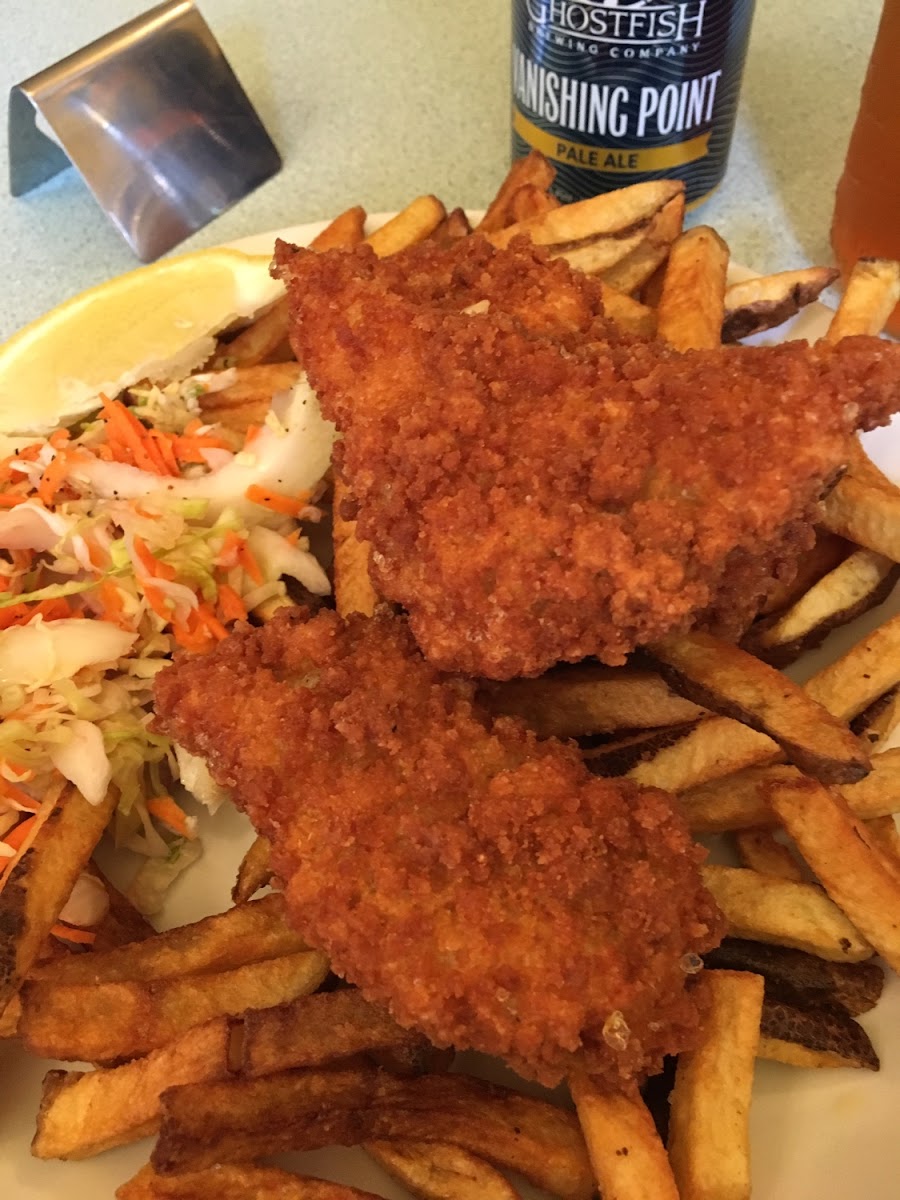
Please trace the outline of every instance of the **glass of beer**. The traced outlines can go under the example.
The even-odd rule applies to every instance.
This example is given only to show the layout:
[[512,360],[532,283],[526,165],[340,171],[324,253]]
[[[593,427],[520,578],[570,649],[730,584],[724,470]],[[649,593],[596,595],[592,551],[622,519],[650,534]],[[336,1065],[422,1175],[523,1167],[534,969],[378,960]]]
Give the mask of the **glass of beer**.
[[[842,271],[849,271],[857,259],[864,256],[900,259],[900,79],[900,0],[885,0],[881,21],[861,96],[860,108],[849,145],[844,171],[837,189],[832,231],[832,245]],[[900,308],[899,304],[886,325],[887,331],[900,335]]]

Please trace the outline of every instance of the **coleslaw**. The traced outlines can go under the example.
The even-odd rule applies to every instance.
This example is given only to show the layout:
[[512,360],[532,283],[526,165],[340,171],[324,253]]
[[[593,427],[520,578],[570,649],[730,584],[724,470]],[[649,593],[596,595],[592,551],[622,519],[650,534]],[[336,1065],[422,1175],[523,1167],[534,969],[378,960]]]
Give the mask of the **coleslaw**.
[[152,682],[177,650],[203,654],[262,606],[286,602],[288,578],[318,597],[330,591],[329,578],[310,550],[303,525],[321,519],[318,505],[334,436],[303,376],[291,390],[274,397],[268,419],[236,443],[233,431],[203,421],[197,398],[228,383],[228,371],[132,391],[129,403],[102,397],[98,413],[75,430],[59,429],[46,438],[0,438],[0,884],[64,787],[71,784],[96,805],[114,790],[116,805],[111,831],[116,844],[143,855],[149,863],[131,896],[146,910],[159,906],[163,887],[199,853],[196,825],[173,794],[179,779],[213,809],[221,797],[202,765],[153,729]]

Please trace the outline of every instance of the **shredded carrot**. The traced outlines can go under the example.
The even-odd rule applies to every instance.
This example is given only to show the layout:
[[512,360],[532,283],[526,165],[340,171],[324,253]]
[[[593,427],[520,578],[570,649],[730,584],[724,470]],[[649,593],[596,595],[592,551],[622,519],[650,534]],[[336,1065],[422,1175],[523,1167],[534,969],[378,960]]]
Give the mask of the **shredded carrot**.
[[50,933],[56,937],[70,942],[89,945],[94,943],[97,935],[94,930],[68,925],[58,921],[50,928]]
[[[0,796],[19,805],[24,809],[34,812],[39,808],[39,803],[15,784],[0,775]],[[22,781],[28,781],[26,776]]]
[[174,581],[176,577],[176,571],[171,565],[153,555],[147,546],[145,540],[136,534],[133,541],[136,556],[145,573],[149,576],[170,581]]
[[220,610],[225,621],[246,620],[247,616],[247,611],[242,599],[235,590],[226,584],[220,584],[218,590],[218,598]]
[[65,446],[70,440],[70,434],[68,429],[61,428],[54,431],[50,436],[48,440],[51,447],[58,450]]
[[148,430],[149,435],[157,445],[160,455],[168,473],[176,476],[180,474],[180,470],[174,447],[174,438],[159,430]]
[[166,594],[157,586],[149,582],[144,581],[141,586],[145,597],[152,610],[164,621],[169,622],[172,617],[172,607]]
[[150,814],[171,830],[189,839],[194,839],[196,835],[185,813],[170,796],[164,795],[147,800],[147,809]]
[[17,850],[20,848],[36,822],[36,816],[30,816],[21,821],[3,836],[2,840],[10,849]]
[[256,424],[252,424],[247,427],[244,444],[246,448],[252,441],[261,433],[263,426]]
[[116,624],[123,628],[130,628],[131,624],[126,614],[121,589],[110,579],[104,579],[100,585],[99,589],[99,596],[102,607],[104,619]]
[[65,452],[60,448],[54,457],[44,470],[38,486],[38,497],[44,505],[49,506],[53,504],[56,494],[63,484],[70,468],[81,456],[72,451]]
[[0,492],[0,507],[5,508],[12,508],[22,503],[28,498],[26,494],[10,492]]
[[203,423],[200,418],[196,417],[189,421],[184,430],[184,433],[189,436],[193,436],[203,427]]
[[309,492],[302,492],[295,496],[289,496],[254,483],[245,490],[245,497],[251,502],[286,516],[297,517],[309,503],[310,496]]
[[21,625],[26,624],[38,617],[48,620],[53,620],[66,618],[76,615],[65,597],[59,597],[43,600],[36,603],[19,603],[0,610],[0,629],[8,628],[14,625]]
[[117,400],[102,396],[102,416],[107,426],[107,444],[118,459],[154,474],[165,475],[173,474],[166,465],[155,440],[147,429],[127,407]]
[[228,631],[222,623],[216,616],[210,605],[204,602],[198,605],[197,615],[204,628],[217,640],[224,640],[228,635]]
[[254,583],[258,585],[262,583],[264,578],[263,573],[248,544],[244,541],[238,549],[237,558],[238,563]]

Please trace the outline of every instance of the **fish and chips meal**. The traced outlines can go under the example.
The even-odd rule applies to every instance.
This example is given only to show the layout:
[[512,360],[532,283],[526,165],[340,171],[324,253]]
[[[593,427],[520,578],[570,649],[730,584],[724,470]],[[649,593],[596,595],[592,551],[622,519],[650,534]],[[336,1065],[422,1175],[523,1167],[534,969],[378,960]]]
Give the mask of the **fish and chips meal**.
[[[149,1163],[116,1191],[119,1200],[364,1200],[374,1193],[285,1170],[284,1153],[361,1146],[381,1172],[421,1200],[515,1200],[526,1186],[565,1200],[744,1200],[751,1195],[749,1115],[756,1060],[797,1068],[879,1070],[879,1052],[858,1020],[879,1002],[887,969],[900,973],[900,751],[900,618],[876,613],[900,577],[900,490],[868,458],[857,436],[900,413],[900,348],[878,336],[900,293],[900,264],[861,261],[821,341],[743,342],[794,317],[836,279],[828,267],[729,281],[729,247],[707,226],[684,230],[683,186],[655,181],[560,207],[550,164],[536,152],[516,162],[479,223],[425,195],[371,233],[360,206],[338,216],[306,249],[278,241],[270,271],[285,287],[254,316],[220,330],[203,360],[113,387],[51,430],[6,427],[0,488],[0,1036],[60,1065],[46,1073],[31,1154],[75,1161],[154,1136]],[[255,827],[226,910],[158,933],[152,923],[174,879],[201,853],[190,793],[212,809],[230,798]],[[816,673],[785,674],[799,657],[866,612],[869,631]],[[113,851],[138,863],[123,891],[101,869]],[[529,1085],[487,1081],[478,1054],[500,1061]]]

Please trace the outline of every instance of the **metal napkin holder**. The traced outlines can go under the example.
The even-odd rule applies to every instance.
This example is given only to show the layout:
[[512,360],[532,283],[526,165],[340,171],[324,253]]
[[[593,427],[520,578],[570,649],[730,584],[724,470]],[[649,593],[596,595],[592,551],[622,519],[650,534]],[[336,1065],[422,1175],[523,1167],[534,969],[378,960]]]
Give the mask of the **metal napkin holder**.
[[22,196],[72,164],[78,171],[103,210],[140,260],[154,260],[209,222],[280,170],[283,161],[209,28],[191,0],[169,0],[12,88],[9,105],[10,190],[13,196]]

